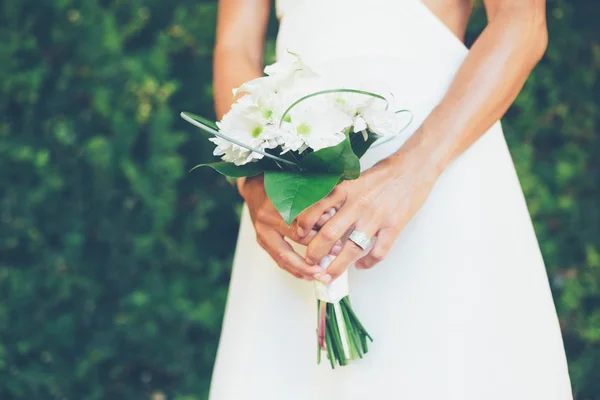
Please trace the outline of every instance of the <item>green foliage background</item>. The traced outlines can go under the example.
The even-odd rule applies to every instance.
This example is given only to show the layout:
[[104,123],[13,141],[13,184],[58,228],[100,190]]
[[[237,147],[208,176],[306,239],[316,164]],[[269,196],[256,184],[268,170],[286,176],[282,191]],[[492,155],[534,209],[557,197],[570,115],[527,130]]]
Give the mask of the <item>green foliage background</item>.
[[[0,400],[75,399],[162,399],[194,400],[206,397],[226,296],[231,256],[235,243],[240,201],[231,185],[209,170],[187,175],[188,168],[210,156],[212,146],[197,131],[179,119],[178,112],[185,109],[212,116],[211,61],[216,1],[112,0],[6,0],[0,3],[0,334]],[[576,399],[600,399],[600,141],[599,134],[600,74],[600,6],[594,1],[549,0],[550,48],[505,120],[508,138],[541,243],[562,324]],[[484,13],[478,8],[469,33],[469,41],[484,27]],[[271,59],[276,24],[271,22],[268,47]]]

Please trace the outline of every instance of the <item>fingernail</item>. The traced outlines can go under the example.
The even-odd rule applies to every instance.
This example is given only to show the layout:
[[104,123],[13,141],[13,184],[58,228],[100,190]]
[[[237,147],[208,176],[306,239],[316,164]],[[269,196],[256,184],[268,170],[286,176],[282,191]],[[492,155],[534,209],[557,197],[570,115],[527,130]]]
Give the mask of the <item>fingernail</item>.
[[332,278],[329,274],[323,274],[325,275],[320,275],[319,279],[318,277],[317,279],[321,282],[325,284],[331,283],[330,282]]
[[313,276],[314,279],[319,279],[321,275],[321,273],[315,273]]
[[331,251],[331,254],[336,256],[339,255],[342,249],[342,245],[340,244],[342,243],[334,245],[334,246]]
[[303,237],[305,236],[304,230],[300,227],[299,228],[298,226],[297,231],[298,236]]

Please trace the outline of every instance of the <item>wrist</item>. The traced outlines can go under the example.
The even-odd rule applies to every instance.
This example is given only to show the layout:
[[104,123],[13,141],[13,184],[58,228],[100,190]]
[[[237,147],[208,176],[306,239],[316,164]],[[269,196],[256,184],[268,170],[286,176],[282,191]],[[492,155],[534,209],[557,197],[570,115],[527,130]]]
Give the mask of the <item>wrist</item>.
[[398,151],[382,161],[380,164],[382,174],[385,175],[387,180],[393,180],[400,176],[408,172],[415,176],[419,175],[426,180],[436,180],[447,166],[451,160],[444,144],[439,141],[439,136],[428,131],[427,127],[423,125],[406,141]]
[[259,176],[237,178],[236,183],[238,188],[238,192],[245,201],[248,202],[248,197],[253,189],[253,188],[258,187],[262,185],[263,179],[263,175],[257,175]]
[[247,178],[246,177],[242,177],[237,179],[236,178],[236,183],[238,191],[241,197],[245,199],[245,192],[244,188],[246,181]]
[[406,142],[399,151],[403,153],[403,157],[412,157],[425,169],[437,177],[443,172],[452,160],[452,143],[449,139],[449,135],[442,134],[439,129],[439,125],[434,122],[427,119]]

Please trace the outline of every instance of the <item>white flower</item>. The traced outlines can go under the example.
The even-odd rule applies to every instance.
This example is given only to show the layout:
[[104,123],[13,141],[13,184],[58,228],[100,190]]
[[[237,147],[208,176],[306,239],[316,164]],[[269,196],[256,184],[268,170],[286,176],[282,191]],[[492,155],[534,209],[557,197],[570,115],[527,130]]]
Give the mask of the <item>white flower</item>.
[[363,114],[359,116],[366,125],[370,131],[380,136],[389,136],[397,134],[401,127],[396,122],[395,115],[391,112],[384,110],[366,110]]
[[265,67],[264,72],[268,76],[277,78],[282,83],[290,83],[295,80],[302,79],[311,79],[320,76],[314,72],[311,68],[306,65],[298,54],[288,51],[288,53],[294,58],[280,61]]
[[246,83],[234,90],[234,94],[242,92],[247,92],[248,94],[238,99],[231,108],[241,107],[245,109],[245,114],[254,113],[259,114],[264,123],[279,123],[284,112],[293,102],[309,93],[319,90],[319,86],[315,79],[309,79],[303,80],[296,77],[288,87],[281,87],[281,83],[275,76],[267,76],[250,81]]
[[338,109],[349,115],[353,118],[352,128],[355,133],[369,130],[381,136],[388,136],[397,134],[403,127],[401,123],[401,118],[394,111],[393,98],[389,95],[383,99],[367,94],[372,93],[382,95],[386,95],[385,91],[373,89],[372,84],[368,86],[363,83],[354,87],[347,88],[363,91],[365,93],[347,92],[342,92],[335,94],[335,102]]
[[[235,144],[225,139],[217,137],[211,139],[217,146],[213,154],[221,156],[223,160],[240,165],[261,159],[263,155],[243,147],[246,146],[263,151],[270,149],[280,148],[282,154],[288,152],[301,153],[308,149],[317,150],[337,145],[344,140],[350,129],[357,132],[371,131],[381,136],[388,136],[396,134],[404,128],[403,117],[394,113],[392,106],[386,107],[390,102],[366,94],[342,92],[322,94],[320,92],[344,87],[333,79],[321,77],[306,65],[297,54],[290,52],[291,56],[288,60],[278,62],[265,68],[267,76],[255,79],[245,83],[234,91],[234,96],[242,92],[247,93],[237,101],[217,125],[222,134],[240,144]],[[381,93],[360,84],[346,88],[362,90],[366,92]],[[285,115],[287,109],[293,105],[292,109]]]
[[[220,133],[242,144],[256,149],[263,150],[277,147],[277,140],[273,139],[276,136],[272,126],[261,112],[260,108],[256,104],[256,100],[250,96],[244,96],[244,100],[233,105],[231,111],[226,114],[221,121],[217,123]],[[255,160],[262,159],[263,155],[219,137],[209,139],[218,146],[214,150],[215,155],[221,156],[224,161],[231,162],[237,165],[242,165]]]
[[371,97],[370,99],[357,107],[356,113],[354,118],[353,131],[358,132],[366,129],[380,136],[391,136],[399,134],[406,126],[406,119],[404,113],[396,113],[397,107],[394,103],[392,98],[388,97],[385,101],[378,98]]
[[286,120],[285,135],[282,136],[283,141],[281,144],[284,151],[302,151],[306,148],[310,148],[316,151],[328,147],[335,146],[345,139],[346,130],[352,125],[353,120],[351,116],[337,108],[335,102],[330,95],[308,99],[298,104],[290,111],[289,116]]
[[362,114],[362,117],[367,126],[370,131],[380,136],[391,136],[398,135],[407,125],[406,113],[399,113],[389,110],[369,110]]
[[261,77],[249,81],[244,83],[239,87],[232,90],[234,97],[243,92],[251,93],[259,96],[266,93],[272,92],[276,90],[276,82],[272,78],[268,77]]
[[[334,97],[337,107],[341,110],[350,115],[355,116],[362,110],[372,107],[375,102],[384,102],[380,99],[375,98],[367,94],[347,92],[334,93]],[[348,88],[340,85],[333,88],[354,89],[363,90],[360,88],[354,88],[356,87]]]
[[282,91],[293,90],[291,91],[298,92],[300,88],[305,87],[307,82],[301,82],[304,80],[311,80],[320,77],[316,73],[305,64],[297,54],[289,52],[293,57],[293,60],[280,61],[265,67],[264,71],[267,76],[257,78],[244,83],[240,87],[233,89],[233,93],[234,97],[243,92],[254,94],[258,98],[268,97],[279,94]]

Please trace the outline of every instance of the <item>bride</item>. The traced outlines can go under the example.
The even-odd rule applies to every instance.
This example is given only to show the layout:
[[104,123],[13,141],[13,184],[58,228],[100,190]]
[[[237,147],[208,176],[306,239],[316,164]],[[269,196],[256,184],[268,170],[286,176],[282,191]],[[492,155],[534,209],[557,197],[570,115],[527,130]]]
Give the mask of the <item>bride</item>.
[[[385,82],[415,115],[412,125],[402,136],[369,151],[362,159],[363,175],[340,185],[326,198],[303,213],[288,227],[268,200],[260,177],[238,180],[238,188],[245,201],[223,327],[209,398],[216,400],[251,399],[297,399],[566,400],[572,397],[562,340],[543,261],[515,170],[499,122],[544,52],[547,42],[544,0],[484,0],[489,23],[469,52],[462,43],[471,8],[470,0],[281,0],[276,6],[281,21],[277,42],[277,58],[287,58],[287,49],[300,54],[307,63],[321,71],[337,71],[352,76],[374,77]],[[262,74],[263,45],[270,7],[269,0],[220,0],[215,57],[215,93],[217,113],[222,116],[231,106],[231,89]],[[353,305],[375,340],[367,357],[332,371],[327,363],[316,364],[315,334],[316,310],[311,280],[331,282],[349,267]],[[352,229],[376,240],[367,256],[352,240],[341,240]],[[338,256],[325,272],[314,264],[330,252]],[[326,211],[331,208],[338,210],[332,218]]]

